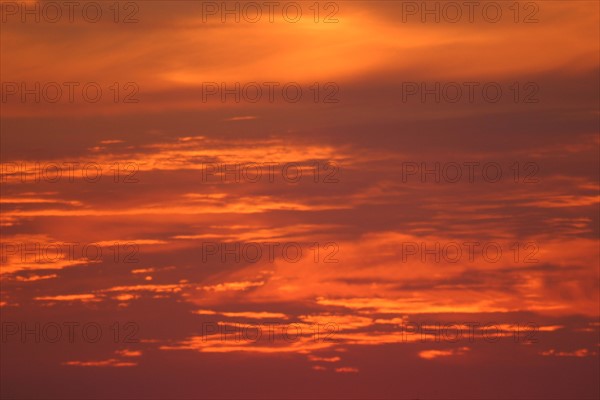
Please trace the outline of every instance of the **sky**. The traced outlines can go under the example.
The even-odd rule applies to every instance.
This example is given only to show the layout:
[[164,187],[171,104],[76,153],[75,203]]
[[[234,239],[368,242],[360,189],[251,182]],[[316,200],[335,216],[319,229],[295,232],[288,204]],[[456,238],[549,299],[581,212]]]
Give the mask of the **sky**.
[[599,243],[600,5],[593,1],[444,1],[220,2],[148,0],[144,1],[1,1],[0,6],[0,233],[1,398],[24,399],[167,399],[357,399],[595,399],[600,397]]

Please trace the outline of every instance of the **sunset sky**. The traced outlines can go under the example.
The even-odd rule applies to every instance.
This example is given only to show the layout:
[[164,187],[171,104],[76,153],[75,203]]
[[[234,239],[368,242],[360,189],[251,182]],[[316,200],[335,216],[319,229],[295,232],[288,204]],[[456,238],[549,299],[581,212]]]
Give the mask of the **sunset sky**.
[[167,0],[64,2],[0,0],[0,140],[1,314],[0,397],[38,399],[364,398],[381,399],[596,399],[600,397],[599,225],[600,221],[600,4],[595,1],[479,1],[470,8],[461,1],[214,2]]

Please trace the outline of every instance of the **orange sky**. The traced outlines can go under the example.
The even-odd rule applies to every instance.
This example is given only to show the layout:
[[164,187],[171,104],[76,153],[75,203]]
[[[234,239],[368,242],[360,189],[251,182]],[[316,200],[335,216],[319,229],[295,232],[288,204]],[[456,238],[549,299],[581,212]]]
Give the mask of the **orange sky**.
[[[594,1],[480,2],[471,23],[465,15],[456,23],[407,12],[422,2],[369,1],[318,2],[319,21],[315,23],[313,2],[299,2],[303,16],[293,24],[276,11],[270,23],[266,7],[257,23],[202,14],[221,2],[167,1],[120,2],[118,17],[109,2],[96,2],[103,14],[92,24],[77,7],[70,22],[66,2],[56,2],[64,13],[56,24],[49,2],[1,2],[0,48],[1,92],[0,180],[2,367],[2,398],[459,398],[598,398],[599,272],[599,38],[600,6]],[[78,329],[92,322],[103,329],[94,344]],[[490,23],[480,9],[494,6],[503,10],[498,22]],[[289,84],[302,89],[302,97],[293,103],[282,88]],[[58,341],[48,340],[53,325],[58,324],[64,333]],[[488,85],[503,90],[497,102],[489,100]],[[447,101],[457,86],[464,91],[460,101]],[[63,324],[76,323],[74,344]],[[448,87],[438,102],[430,89]],[[255,87],[263,88],[260,101],[252,101]],[[447,2],[428,1],[428,7],[447,7]],[[98,87],[102,90],[97,102],[88,101]],[[248,92],[226,94],[238,84]],[[31,331],[38,323],[40,344]],[[452,180],[458,165],[461,178]]]

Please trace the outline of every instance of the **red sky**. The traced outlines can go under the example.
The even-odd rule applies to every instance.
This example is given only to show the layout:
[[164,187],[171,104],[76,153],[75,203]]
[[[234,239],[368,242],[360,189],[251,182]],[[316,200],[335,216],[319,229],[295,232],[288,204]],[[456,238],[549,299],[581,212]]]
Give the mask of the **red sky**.
[[[594,399],[599,397],[599,65],[599,5],[595,1],[479,2],[472,11],[461,5],[460,18],[449,2],[355,1],[279,3],[272,11],[264,3],[179,1],[83,2],[69,13],[67,2],[0,2],[1,137],[1,398],[351,398]],[[241,14],[222,14],[238,5]]]

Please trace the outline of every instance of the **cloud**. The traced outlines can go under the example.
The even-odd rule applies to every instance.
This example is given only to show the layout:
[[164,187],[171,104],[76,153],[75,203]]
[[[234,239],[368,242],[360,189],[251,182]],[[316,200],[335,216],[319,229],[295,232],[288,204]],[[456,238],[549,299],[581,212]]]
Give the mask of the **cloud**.
[[439,357],[443,357],[458,356],[463,355],[471,349],[467,347],[463,347],[458,349],[444,350],[426,350],[419,352],[419,357],[427,360],[434,359]]

